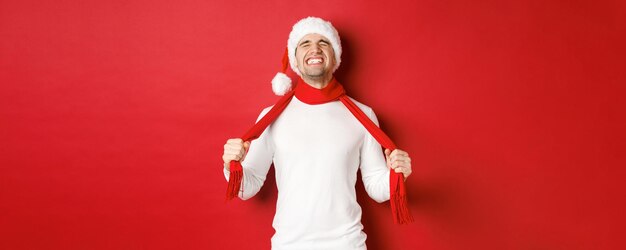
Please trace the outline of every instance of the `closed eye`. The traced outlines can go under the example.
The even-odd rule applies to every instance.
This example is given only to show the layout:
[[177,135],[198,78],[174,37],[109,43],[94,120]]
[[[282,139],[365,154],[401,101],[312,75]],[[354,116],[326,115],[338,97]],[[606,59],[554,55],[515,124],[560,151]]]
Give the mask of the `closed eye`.
[[309,46],[311,42],[308,40],[304,40],[306,41],[302,41],[299,45],[299,47],[305,47]]

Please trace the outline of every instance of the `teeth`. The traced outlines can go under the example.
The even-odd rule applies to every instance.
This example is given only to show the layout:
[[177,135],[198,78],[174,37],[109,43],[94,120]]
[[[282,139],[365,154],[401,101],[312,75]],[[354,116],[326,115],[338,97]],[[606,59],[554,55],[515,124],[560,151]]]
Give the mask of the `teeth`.
[[307,63],[310,64],[321,63],[322,61],[322,59],[314,58],[313,59],[309,59]]

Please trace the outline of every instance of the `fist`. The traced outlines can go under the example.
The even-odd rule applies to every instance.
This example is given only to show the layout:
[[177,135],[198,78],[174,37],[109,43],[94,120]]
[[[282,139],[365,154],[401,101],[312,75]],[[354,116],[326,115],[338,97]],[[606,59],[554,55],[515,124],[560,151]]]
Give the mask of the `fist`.
[[244,161],[246,153],[250,145],[250,142],[244,142],[242,139],[236,138],[232,139],[228,139],[224,146],[224,150],[223,159],[225,168],[229,171],[229,163],[234,160],[235,161]]
[[397,173],[403,173],[405,180],[412,172],[411,163],[411,159],[407,152],[397,149],[392,152],[388,149],[385,149],[385,153],[387,160],[387,166],[391,169]]

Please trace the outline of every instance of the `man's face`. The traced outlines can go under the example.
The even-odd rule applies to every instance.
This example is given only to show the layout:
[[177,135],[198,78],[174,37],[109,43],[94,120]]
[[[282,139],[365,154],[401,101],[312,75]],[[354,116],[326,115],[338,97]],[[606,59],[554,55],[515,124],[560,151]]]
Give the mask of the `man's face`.
[[301,73],[303,78],[318,79],[323,79],[329,75],[332,75],[335,64],[335,56],[334,51],[330,42],[326,37],[318,34],[308,34],[300,40],[296,48],[296,53],[297,67]]

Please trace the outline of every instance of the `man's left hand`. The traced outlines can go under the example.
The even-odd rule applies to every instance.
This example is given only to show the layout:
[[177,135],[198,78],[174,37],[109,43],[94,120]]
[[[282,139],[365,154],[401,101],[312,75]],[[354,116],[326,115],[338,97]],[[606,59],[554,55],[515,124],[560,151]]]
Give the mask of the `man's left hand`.
[[412,172],[411,163],[411,159],[407,152],[397,149],[395,149],[392,153],[389,149],[385,149],[385,153],[387,160],[387,166],[391,169],[398,173],[403,173],[405,180]]

